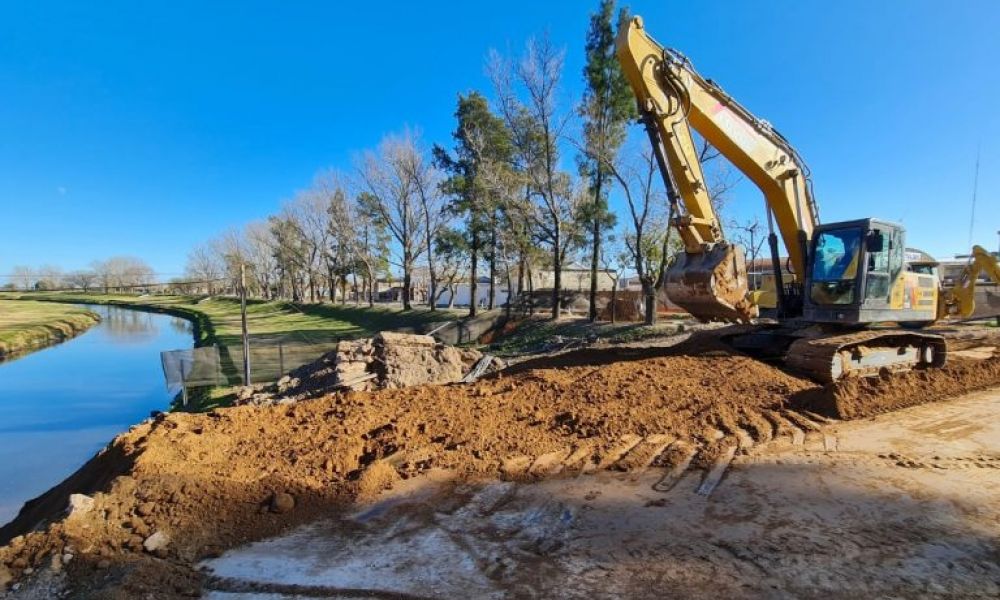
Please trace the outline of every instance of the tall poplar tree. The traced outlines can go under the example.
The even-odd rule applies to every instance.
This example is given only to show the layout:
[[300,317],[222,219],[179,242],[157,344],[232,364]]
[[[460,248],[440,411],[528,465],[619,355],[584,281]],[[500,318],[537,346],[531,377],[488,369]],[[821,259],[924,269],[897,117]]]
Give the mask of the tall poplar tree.
[[[579,110],[583,120],[584,153],[580,161],[581,172],[588,179],[591,201],[580,210],[580,218],[584,221],[591,236],[590,321],[595,320],[597,315],[596,299],[602,239],[607,231],[614,227],[615,219],[608,207],[608,194],[610,186],[610,167],[625,139],[627,122],[636,116],[635,98],[615,56],[615,29],[611,26],[615,0],[601,0],[598,11],[592,14],[585,47],[587,60],[583,73],[587,87]],[[618,16],[618,23],[628,22],[629,16],[627,9],[622,9]]]
[[486,249],[491,252],[495,237],[490,230],[497,222],[495,218],[497,199],[492,197],[490,187],[482,180],[482,171],[488,166],[498,164],[509,164],[512,159],[513,148],[509,131],[502,119],[492,113],[485,97],[476,90],[459,97],[456,112],[457,126],[453,134],[455,144],[453,154],[438,145],[434,147],[433,152],[436,165],[447,173],[448,177],[442,184],[442,190],[453,198],[449,210],[454,214],[464,216],[466,223],[465,231],[470,259],[470,317],[477,313],[478,276],[478,264]]

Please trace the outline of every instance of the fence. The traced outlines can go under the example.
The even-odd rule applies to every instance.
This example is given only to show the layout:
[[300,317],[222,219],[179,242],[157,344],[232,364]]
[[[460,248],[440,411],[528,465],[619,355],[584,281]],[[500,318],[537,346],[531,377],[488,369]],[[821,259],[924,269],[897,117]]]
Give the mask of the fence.
[[238,345],[209,346],[196,348],[161,352],[161,361],[167,388],[170,393],[182,392],[186,396],[188,388],[210,386],[231,386],[275,381],[288,372],[316,360],[323,355],[336,349],[338,341],[310,342],[283,339],[279,340],[252,340],[250,347],[250,382],[244,381],[242,366],[242,347]]

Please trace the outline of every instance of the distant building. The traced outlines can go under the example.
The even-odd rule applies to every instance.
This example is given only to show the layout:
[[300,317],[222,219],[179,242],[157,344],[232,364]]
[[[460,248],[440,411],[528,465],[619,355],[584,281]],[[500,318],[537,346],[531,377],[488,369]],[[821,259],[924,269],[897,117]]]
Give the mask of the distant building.
[[[561,286],[563,290],[572,291],[589,291],[591,270],[589,266],[585,266],[578,263],[572,263],[562,266]],[[531,274],[531,280],[532,288],[536,290],[551,289],[555,286],[555,271],[550,268],[535,269]],[[599,291],[611,291],[615,285],[615,281],[611,272],[606,270],[598,270],[597,287]]]
[[[454,285],[454,300],[452,304],[452,290],[441,284],[444,288],[437,301],[437,306],[444,307],[450,305],[462,307],[471,306],[471,285],[467,280]],[[488,277],[479,277],[476,288],[477,306],[484,307],[489,306],[490,281]],[[506,304],[508,295],[506,284],[502,282],[497,282],[494,288],[494,306],[498,307]]]

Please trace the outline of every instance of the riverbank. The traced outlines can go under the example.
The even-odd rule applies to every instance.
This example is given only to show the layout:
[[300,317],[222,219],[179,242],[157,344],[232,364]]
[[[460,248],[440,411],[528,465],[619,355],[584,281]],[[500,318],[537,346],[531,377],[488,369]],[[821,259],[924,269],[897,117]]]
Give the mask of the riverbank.
[[[443,323],[461,318],[465,311],[416,309],[405,311],[398,307],[377,306],[373,307],[338,304],[304,304],[281,301],[250,300],[247,307],[249,338],[256,381],[275,380],[282,374],[314,360],[335,347],[338,341],[372,336],[382,330],[425,332]],[[193,323],[195,346],[219,346],[222,386],[215,388],[196,388],[184,410],[198,412],[229,404],[233,397],[232,387],[241,384],[241,327],[239,299],[228,297],[203,297],[172,295],[135,295],[70,292],[0,292],[0,300],[32,300],[41,303],[77,303],[118,306],[182,317]]]
[[0,303],[0,362],[59,343],[83,333],[100,321],[100,317],[96,313],[82,308],[35,301],[20,301],[3,299]]
[[[305,402],[229,408],[202,414],[162,414],[133,427],[61,484],[28,504],[18,518],[0,531],[0,572],[28,584],[57,573],[70,597],[193,597],[217,582],[198,569],[202,560],[301,525],[346,514],[403,480],[445,469],[463,482],[544,478],[548,475],[627,471],[636,476],[653,467],[664,477],[694,467],[691,490],[740,449],[741,454],[778,436],[786,446],[807,444],[818,452],[836,450],[837,440],[820,434],[827,418],[793,408],[805,394],[819,391],[817,385],[730,350],[707,333],[671,347],[612,352],[601,348],[539,358],[468,385],[428,386],[370,392],[339,392]],[[893,381],[924,392],[910,394],[915,403],[943,399],[970,390],[996,386],[1000,378],[1000,358],[957,358],[940,370],[896,376]],[[487,562],[468,561],[501,576],[507,567],[486,555]],[[452,514],[462,491],[436,505],[442,513]],[[671,499],[653,496],[643,509],[665,508]],[[533,539],[551,549],[554,543],[543,526]],[[875,382],[870,393],[890,389]],[[497,507],[504,497],[494,496],[489,507]],[[891,455],[893,465],[913,468]],[[574,516],[557,512],[560,523]]]
[[[301,336],[320,342],[369,336],[379,331],[405,328],[422,329],[437,323],[456,319],[464,315],[464,311],[441,309],[433,311],[424,308],[405,311],[395,307],[373,307],[323,303],[309,304],[280,301],[250,300],[247,308],[251,341],[272,339],[276,337]],[[79,303],[121,306],[176,315],[192,321],[196,327],[196,345],[231,345],[239,343],[241,333],[239,300],[235,298],[170,295],[135,295],[63,292],[42,292],[24,293],[0,292],[0,299],[31,300],[41,302]]]

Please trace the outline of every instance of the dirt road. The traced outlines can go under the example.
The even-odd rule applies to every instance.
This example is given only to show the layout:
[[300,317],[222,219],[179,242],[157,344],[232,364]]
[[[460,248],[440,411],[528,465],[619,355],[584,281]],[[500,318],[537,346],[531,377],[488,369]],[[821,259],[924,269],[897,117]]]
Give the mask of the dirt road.
[[1000,388],[946,402],[915,407],[865,421],[831,423],[793,442],[786,435],[736,457],[711,495],[700,495],[707,472],[690,470],[668,491],[662,492],[665,469],[656,468],[620,473],[606,471],[533,483],[492,482],[458,484],[441,470],[406,481],[375,503],[344,517],[311,525],[280,537],[235,549],[204,564],[212,574],[205,583],[206,594],[215,600],[326,597],[541,597],[550,598],[771,597],[775,598],[944,597],[996,597],[1000,592]]

